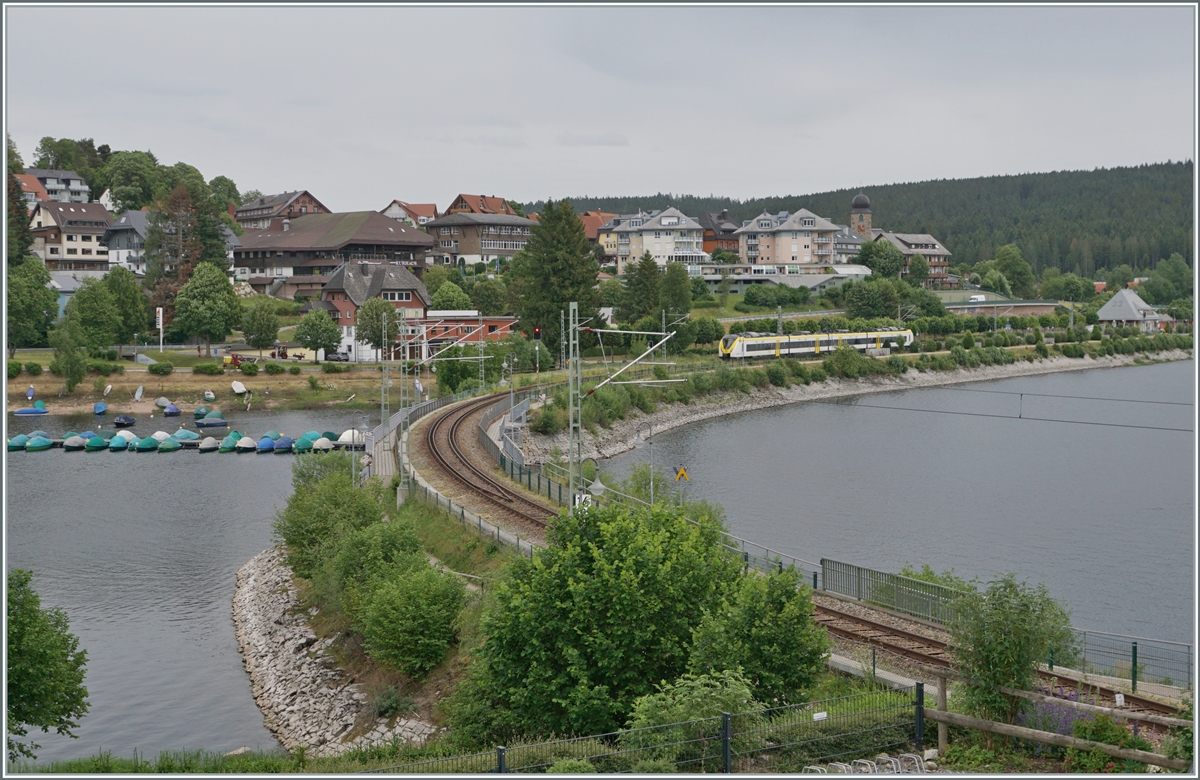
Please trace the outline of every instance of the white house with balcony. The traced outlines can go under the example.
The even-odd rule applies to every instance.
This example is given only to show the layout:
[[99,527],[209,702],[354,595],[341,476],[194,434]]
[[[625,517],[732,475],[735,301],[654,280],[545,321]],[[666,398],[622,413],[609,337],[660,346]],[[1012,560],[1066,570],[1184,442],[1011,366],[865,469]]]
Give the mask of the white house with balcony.
[[26,170],[26,174],[37,179],[45,190],[49,200],[59,202],[87,203],[91,201],[89,188],[80,175],[72,171],[66,170],[30,168]]
[[711,256],[703,251],[703,228],[698,221],[685,215],[676,208],[671,207],[652,215],[646,214],[634,215],[611,230],[617,236],[617,275],[625,274],[629,263],[638,261],[647,251],[661,267],[673,261],[691,266],[711,261]]
[[835,237],[839,227],[830,221],[802,208],[794,214],[784,211],[774,215],[765,212],[753,219],[745,221],[742,227],[735,232],[739,239],[740,254],[749,264],[782,266],[800,264],[832,265],[836,260]]

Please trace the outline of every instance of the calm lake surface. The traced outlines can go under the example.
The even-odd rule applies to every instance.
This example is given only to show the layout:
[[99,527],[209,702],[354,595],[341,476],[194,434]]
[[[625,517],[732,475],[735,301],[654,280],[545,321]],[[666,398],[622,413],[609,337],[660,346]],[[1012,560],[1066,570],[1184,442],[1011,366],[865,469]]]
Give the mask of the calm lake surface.
[[[43,605],[63,607],[88,656],[86,680],[91,706],[72,739],[52,734],[33,734],[39,761],[92,755],[102,749],[130,757],[135,748],[149,755],[168,749],[201,748],[223,752],[245,745],[263,750],[278,747],[252,698],[235,639],[231,611],[237,569],[270,545],[273,513],[287,502],[293,456],[245,454],[66,452],[54,449],[39,453],[8,452],[6,480],[6,567],[31,569]],[[295,437],[311,429],[341,432],[354,424],[350,413],[317,412],[230,413],[231,427],[259,437],[271,428]],[[8,435],[42,429],[58,437],[66,430],[92,430],[106,418],[75,416],[16,417],[8,415]],[[134,432],[144,437],[158,430],[175,431],[181,420],[191,422],[190,408],[179,419],[141,416]],[[215,429],[218,440],[231,429]]]
[[[973,416],[980,413],[1194,430],[1195,362],[1186,361],[1148,366],[1092,370],[863,396],[852,405],[806,403],[718,418],[655,436],[654,459],[661,472],[685,464],[691,480],[687,494],[723,504],[731,533],[814,563],[824,557],[893,572],[908,563],[983,579],[1010,570],[1032,583],[1045,582],[1053,595],[1070,606],[1075,627],[1190,643],[1194,631],[1195,437],[1193,433]],[[633,464],[649,460],[645,446],[608,460],[601,471],[623,479]],[[1177,403],[1182,405],[1083,400],[1080,396]],[[1009,395],[983,390],[1071,396],[1067,398]],[[963,412],[944,415],[911,409]]]
[[[1007,569],[1047,586],[1072,607],[1076,626],[1187,641],[1193,628],[1194,436],[1186,433],[873,409],[872,405],[996,414],[1033,416],[1192,429],[1193,407],[1010,396],[951,389],[929,389],[863,397],[858,405],[802,404],[709,421],[655,437],[655,460],[660,468],[686,463],[692,482],[688,491],[724,504],[733,533],[811,561],[827,557],[893,571],[909,561],[982,578]],[[253,701],[234,637],[230,606],[238,567],[271,544],[271,520],[290,492],[290,456],[181,453],[170,454],[9,452],[6,479],[6,566],[31,569],[44,605],[63,607],[89,656],[86,681],[92,706],[73,739],[37,733],[39,760],[88,756],[102,749],[121,755],[189,748],[277,747]],[[966,385],[962,388],[1191,403],[1194,392],[1194,362],[1089,371]],[[345,412],[232,413],[232,426],[257,436],[272,428],[294,436],[311,429],[340,431],[353,424]],[[9,436],[42,428],[54,435],[93,427],[97,417],[9,417]],[[647,456],[643,448],[606,463],[605,473],[622,472]],[[139,421],[140,435],[178,427],[158,417]]]

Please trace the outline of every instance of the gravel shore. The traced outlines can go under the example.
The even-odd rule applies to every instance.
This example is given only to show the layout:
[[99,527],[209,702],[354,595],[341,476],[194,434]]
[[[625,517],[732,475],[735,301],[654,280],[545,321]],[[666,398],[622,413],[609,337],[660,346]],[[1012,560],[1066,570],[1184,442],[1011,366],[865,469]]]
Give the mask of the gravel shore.
[[[782,388],[772,387],[747,393],[715,393],[695,399],[691,404],[661,404],[656,412],[647,416],[635,410],[625,419],[617,421],[609,428],[583,432],[583,457],[608,458],[632,449],[638,423],[651,422],[656,433],[700,421],[727,415],[789,404],[876,393],[1080,370],[1129,366],[1144,358],[1134,355],[1118,355],[1096,359],[1054,356],[1029,363],[1023,360],[1007,365],[920,373],[913,369],[898,377],[850,379],[831,378],[823,383]],[[555,446],[564,454],[568,449],[568,437],[566,431],[550,436],[528,432],[523,447],[527,463],[546,462]],[[1192,360],[1191,352],[1182,350],[1170,350],[1154,354],[1161,361]]]

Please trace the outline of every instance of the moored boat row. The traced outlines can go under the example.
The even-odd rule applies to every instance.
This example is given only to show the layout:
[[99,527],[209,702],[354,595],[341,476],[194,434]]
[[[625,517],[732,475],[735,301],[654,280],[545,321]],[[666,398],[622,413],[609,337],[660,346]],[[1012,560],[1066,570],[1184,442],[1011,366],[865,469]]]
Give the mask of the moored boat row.
[[362,434],[351,429],[339,435],[332,432],[309,431],[295,439],[271,430],[258,439],[233,430],[220,441],[211,436],[202,437],[197,433],[181,428],[173,434],[161,430],[141,439],[130,430],[105,431],[98,433],[89,430],[81,433],[69,431],[59,440],[52,440],[46,431],[35,431],[30,434],[20,434],[7,441],[8,451],[43,451],[59,445],[66,451],[85,451],[92,452],[101,450],[147,452],[173,452],[182,449],[196,449],[202,452],[229,452],[288,453],[326,452],[336,449],[359,448],[364,442]]

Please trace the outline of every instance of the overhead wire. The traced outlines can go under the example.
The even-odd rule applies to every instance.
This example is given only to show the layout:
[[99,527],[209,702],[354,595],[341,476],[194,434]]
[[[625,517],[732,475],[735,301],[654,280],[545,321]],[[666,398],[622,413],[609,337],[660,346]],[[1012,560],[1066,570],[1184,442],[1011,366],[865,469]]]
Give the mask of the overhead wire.
[[1178,406],[1193,406],[1192,402],[1177,402],[1134,399],[1123,399],[1057,394],[1014,391],[992,390],[948,386],[939,389],[954,390],[964,392],[969,392],[1044,397],[1099,401],[1135,403]]
[[822,404],[888,410],[894,410],[965,416],[1019,420],[1027,420],[1070,424],[1074,424],[1162,431],[1194,433],[1193,429],[1120,423],[1087,421],[1005,415],[976,412],[970,412],[877,405],[831,401],[813,401]]

